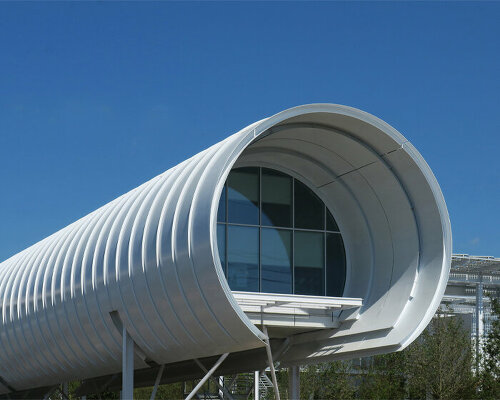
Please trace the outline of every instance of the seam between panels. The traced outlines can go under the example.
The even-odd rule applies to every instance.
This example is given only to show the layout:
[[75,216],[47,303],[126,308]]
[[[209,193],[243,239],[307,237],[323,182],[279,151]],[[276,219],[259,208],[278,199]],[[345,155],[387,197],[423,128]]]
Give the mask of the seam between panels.
[[[103,337],[102,332],[98,332],[94,322],[94,318],[91,317],[88,304],[88,297],[91,295],[87,289],[87,283],[86,278],[87,266],[90,270],[90,278],[91,292],[95,292],[93,282],[93,259],[92,254],[95,254],[97,246],[97,240],[108,215],[109,209],[113,206],[111,205],[108,207],[105,206],[101,208],[97,219],[90,224],[88,228],[88,237],[85,243],[81,261],[80,280],[82,296],[82,299],[85,306],[86,313],[96,333],[96,340],[98,338],[105,349],[113,360],[118,360],[114,353],[109,347]],[[104,317],[99,303],[96,296],[96,304],[97,312],[103,322],[105,331],[111,339],[111,343],[117,344],[112,335],[108,326],[104,321]]]
[[100,261],[103,269],[101,270],[102,278],[103,293],[105,293],[108,304],[110,308],[111,301],[109,293],[109,283],[107,277],[107,271],[106,255],[108,236],[112,228],[115,215],[119,213],[123,206],[126,200],[125,196],[121,196],[118,201],[114,202],[104,213],[101,227],[100,227],[92,259],[91,269],[93,294],[103,322],[114,344],[117,348],[118,353],[121,352],[121,344],[116,339],[112,332],[116,333],[116,329],[111,329],[105,317],[109,314],[102,311],[102,304],[100,303],[97,291],[97,285],[98,276],[97,269]]
[[[61,292],[61,302],[64,313],[64,317],[76,343],[80,348],[85,356],[93,366],[96,366],[96,362],[91,358],[88,351],[84,348],[84,344],[79,339],[74,330],[72,321],[70,319],[68,313],[68,307],[70,304],[73,306],[75,315],[79,316],[73,303],[72,288],[72,261],[75,255],[81,234],[90,223],[94,216],[90,214],[75,231],[74,235],[71,240],[65,253],[61,271],[61,278],[60,282]],[[102,360],[97,351],[91,342],[87,334],[84,330],[79,318],[76,318],[76,323],[84,339],[88,344],[90,348],[96,354],[98,359],[102,361]]]
[[[190,204],[186,211],[187,213],[187,228],[186,232],[187,236],[187,244],[186,242],[188,264],[189,264],[193,278],[201,298],[205,302],[205,307],[209,312],[216,323],[227,336],[232,337],[215,315],[209,305],[202,290],[194,267],[194,263],[192,258],[191,243],[191,228],[192,206],[197,192],[198,186],[206,170],[206,166],[213,157],[214,153],[217,153],[218,147],[212,146],[211,152],[206,152],[194,167],[192,172],[188,178],[180,194],[175,212],[174,223],[177,226],[179,222],[179,211],[182,210],[184,204],[184,200],[188,195],[192,183],[193,185],[192,194]],[[177,244],[177,236],[176,234],[175,239]],[[201,322],[195,314],[197,320]],[[176,260],[176,269],[178,264]],[[184,288],[182,285],[182,289],[184,292]]]
[[[41,314],[39,319],[41,328],[39,332],[43,335],[42,327],[45,325],[47,332],[48,330],[47,342],[53,343],[54,355],[55,357],[56,352],[61,355],[61,357],[70,368],[74,368],[64,352],[60,347],[60,343],[55,340],[55,336],[49,322],[50,320],[47,311],[47,307],[45,303],[44,282],[41,282],[47,271],[49,270],[50,266],[49,262],[55,249],[57,248],[61,235],[57,234],[54,238],[54,240],[50,245],[45,247],[42,259],[37,274],[35,282],[36,295],[35,299],[40,297],[42,305],[40,311]],[[36,312],[37,316],[38,312]]]
[[[53,244],[57,239],[57,235],[53,235],[49,241],[42,243],[45,245],[40,245],[35,259],[32,264],[30,277],[31,278],[31,284],[27,287],[32,290],[33,308],[31,318],[28,318],[33,336],[37,343],[36,336],[33,330],[33,324],[35,324],[37,329],[36,330],[44,345],[43,347],[52,359],[53,360],[57,361],[58,365],[62,364],[62,363],[48,344],[48,341],[43,332],[40,317],[41,310],[38,310],[38,289],[40,278],[40,274],[42,273],[44,260],[48,249],[52,248]],[[51,365],[51,360],[44,357],[47,364]],[[61,368],[53,369],[56,374]],[[39,346],[38,342],[37,347]]]
[[[26,302],[26,298],[22,295],[24,291],[27,281],[29,274],[29,267],[31,259],[36,255],[36,252],[29,252],[27,251],[25,255],[23,255],[21,264],[19,269],[19,273],[22,274],[19,284],[17,288],[17,301],[16,305],[17,311],[17,319],[20,327],[20,331],[22,335],[24,342],[26,350],[30,352],[30,345],[27,339],[25,330],[22,323],[23,316],[22,303],[23,296]],[[32,352],[33,359],[37,363],[40,368],[41,374],[35,368],[32,373],[37,376],[48,376],[48,374],[43,367],[42,363],[39,358],[39,354],[36,352]],[[29,316],[25,307],[24,306],[24,311],[26,319]]]
[[[56,286],[58,286],[62,297],[62,290],[61,286],[62,278],[62,269],[65,256],[71,243],[71,241],[81,225],[76,225],[68,233],[60,245],[60,248],[54,263],[51,286],[51,301],[53,308],[58,307],[56,291]],[[83,367],[85,364],[81,361],[81,357],[77,354],[75,350],[68,340],[68,338],[63,333],[62,337],[78,364]],[[58,330],[62,333],[61,325],[58,313],[55,311],[55,318]],[[59,303],[62,312],[62,299]],[[85,352],[81,349],[85,357],[88,358]],[[59,270],[61,270],[61,274],[59,274]],[[69,321],[67,321],[68,325]]]
[[[28,276],[26,285],[25,304],[25,311],[30,333],[31,333],[32,343],[38,348],[40,348],[39,341],[34,333],[33,327],[35,316],[34,308],[30,315],[30,293],[34,283],[33,281],[37,266],[43,250],[43,245],[50,244],[50,241],[44,241],[42,245],[37,246],[37,248],[32,248],[30,259],[26,263],[26,268],[28,272]],[[50,369],[53,373],[57,373],[57,369],[52,367],[52,365],[42,352],[38,352],[27,342],[26,335],[25,337],[28,348],[30,348],[35,355],[39,353],[42,364],[46,364],[48,369]],[[33,292],[33,304],[35,300],[35,295]],[[42,341],[46,344],[44,339],[42,336]]]
[[[6,342],[0,340],[0,344],[4,350],[3,355],[6,355],[7,359],[4,365],[8,365],[9,355],[9,348],[13,351],[9,336],[8,330],[6,322],[5,307],[5,300],[2,300],[2,324],[5,328],[4,330]],[[10,275],[15,269],[18,264],[22,263],[29,254],[26,254],[20,257],[19,257],[7,266],[3,272],[2,277],[0,284],[0,292],[4,290],[7,285],[8,280]],[[15,375],[25,378],[20,369],[16,365],[15,370]],[[0,338],[1,339],[1,334]]]
[[[106,292],[109,305],[113,308],[111,295],[110,292],[110,285],[116,282],[116,264],[115,266],[115,270],[111,278],[110,276],[109,259],[113,265],[116,257],[116,249],[119,232],[117,232],[119,224],[125,211],[128,197],[124,195],[120,197],[120,202],[116,204],[109,216],[106,228],[109,231],[103,237],[104,244],[103,261],[103,282]],[[130,197],[134,195],[138,191],[138,187],[129,192]],[[113,239],[116,235],[116,241]],[[114,249],[114,255],[112,253]]]
[[[53,235],[48,241],[44,241],[33,253],[28,266],[29,271],[30,271],[27,285],[26,300],[26,315],[33,343],[36,347],[31,349],[34,354],[36,350],[41,348],[46,350],[52,358],[52,360],[57,359],[52,353],[48,346],[45,338],[41,332],[40,324],[38,318],[37,311],[35,311],[36,294],[35,289],[36,276],[43,258],[44,251],[46,251],[46,246],[50,246],[51,244],[56,239]],[[52,374],[58,373],[59,369],[52,367],[51,363],[46,354],[40,351],[41,358],[50,370],[52,370]],[[31,299],[33,300],[33,309],[30,314],[30,295],[29,295],[32,289],[33,291]],[[39,335],[35,335],[34,324]],[[40,339],[44,346],[41,347],[39,343]]]
[[[172,221],[172,235],[171,239],[172,253],[172,260],[176,277],[180,291],[182,294],[185,301],[195,320],[211,340],[215,343],[217,342],[206,328],[203,323],[199,318],[195,310],[191,304],[186,293],[183,283],[179,276],[179,258],[177,254],[177,245],[179,241],[178,236],[180,216],[185,198],[189,189],[189,185],[194,179],[199,169],[202,168],[204,161],[208,156],[212,155],[214,151],[212,145],[211,151],[201,155],[192,161],[190,170],[186,180],[184,180],[178,196],[176,204],[174,206],[174,211]],[[201,294],[201,290],[197,281],[192,266],[190,271],[193,275],[194,280],[201,298],[206,302],[206,301]],[[189,243],[186,243],[186,248],[188,251],[187,258],[190,259],[189,251]],[[191,260],[186,263],[191,265]],[[187,211],[189,214],[189,209]]]
[[[156,234],[155,239],[155,248],[156,270],[160,278],[160,282],[165,296],[170,308],[172,311],[179,325],[184,331],[186,335],[194,344],[198,344],[198,341],[192,336],[191,332],[187,329],[182,320],[179,316],[169,295],[166,286],[162,270],[162,265],[163,263],[161,255],[162,246],[161,245],[163,241],[163,230],[162,228],[166,217],[165,215],[174,192],[173,188],[175,187],[180,175],[182,175],[182,170],[179,168],[170,175],[164,185],[161,191],[161,196],[160,193],[155,201],[158,205],[160,213],[155,231]],[[163,201],[163,205],[161,205],[163,194],[168,191],[167,195]]]
[[[56,269],[60,270],[60,274],[54,282],[58,284],[60,289],[60,306],[62,309],[63,318],[62,319],[66,323],[73,338],[73,341],[76,346],[91,365],[95,365],[95,362],[89,357],[88,353],[84,348],[80,340],[77,339],[71,322],[68,317],[67,308],[66,310],[67,302],[71,300],[71,295],[65,293],[71,290],[71,284],[67,288],[65,282],[70,258],[69,254],[73,252],[76,242],[77,242],[79,233],[90,221],[83,221],[70,232],[64,245],[64,249],[60,254],[56,263],[61,266]],[[62,324],[56,314],[56,318],[59,327]],[[54,299],[58,296],[54,294]],[[56,303],[58,303],[54,300],[52,300]],[[86,336],[84,337],[88,340]]]
[[[83,229],[79,233],[74,253],[72,256],[70,278],[70,297],[69,302],[73,305],[76,316],[82,330],[87,336],[92,347],[96,353],[100,361],[104,362],[105,358],[101,355],[99,342],[107,353],[113,358],[112,354],[107,347],[103,344],[101,336],[97,330],[89,312],[85,297],[84,289],[81,281],[83,266],[83,259],[85,248],[89,240],[89,237],[96,222],[100,220],[101,214],[97,210],[91,214],[91,217]],[[82,315],[86,316],[90,326],[89,333],[84,330],[80,317]],[[78,281],[80,282],[80,290],[78,294],[76,289]],[[81,295],[81,301],[79,304],[76,297]],[[92,334],[94,334],[94,340],[92,340]],[[80,270],[78,274],[78,267]]]
[[[231,139],[226,142],[219,143],[219,146],[215,150],[214,155],[207,160],[203,159],[202,164],[203,170],[195,185],[189,210],[188,221],[188,251],[190,264],[196,284],[200,292],[201,297],[205,301],[205,305],[219,326],[234,342],[239,343],[221,323],[210,306],[201,287],[196,271],[192,239],[193,233],[193,210],[200,196],[200,187],[205,181],[206,176],[220,156],[220,153],[225,154],[225,150],[234,151],[234,143],[238,144],[247,137],[247,133],[231,137]],[[211,239],[211,215],[209,215],[209,233],[210,251],[212,246]],[[210,201],[209,208],[211,210],[212,201]],[[252,132],[255,133],[255,128]],[[221,289],[223,291],[222,286]]]
[[[120,212],[119,219],[116,220],[113,227],[117,232],[116,250],[114,258],[115,262],[115,273],[116,287],[123,312],[126,317],[127,321],[123,321],[124,325],[128,321],[128,326],[132,328],[135,334],[141,342],[141,347],[146,349],[151,352],[152,350],[142,334],[140,332],[130,315],[128,308],[124,302],[121,284],[121,258],[122,248],[127,246],[124,243],[124,236],[125,234],[123,229],[130,218],[130,211],[141,194],[147,189],[148,185],[146,184],[139,186],[139,190],[135,191],[134,195],[127,199],[126,203]],[[121,220],[118,228],[118,221]]]
[[[49,257],[45,264],[44,272],[41,295],[45,318],[46,318],[46,324],[53,339],[56,337],[50,323],[50,319],[47,312],[48,304],[51,306],[54,314],[57,327],[60,330],[59,322],[57,317],[57,313],[52,301],[48,302],[50,294],[50,301],[52,298],[52,281],[50,287],[50,293],[47,293],[47,279],[49,275],[54,275],[55,263],[61,251],[61,248],[65,242],[64,235],[58,234],[56,239],[49,251],[44,257],[45,258]],[[74,369],[75,365],[68,358],[65,350],[63,352],[60,341],[53,340],[57,347],[70,367]],[[66,339],[63,334],[63,340],[70,352],[74,354],[71,348],[68,344]]]
[[[131,271],[131,248],[135,245],[132,241],[134,225],[135,225],[142,206],[158,179],[153,180],[155,181],[149,181],[148,183],[130,206],[126,217],[121,229],[121,237],[123,245],[123,250],[119,252],[120,254],[119,259],[123,259],[126,260],[126,264],[129,282],[129,287],[133,297],[133,301],[135,304],[137,309],[137,313],[142,319],[144,323],[144,327],[148,328],[149,332],[148,336],[152,336],[160,346],[166,349],[158,335],[151,327],[145,315],[142,307],[137,297],[134,286],[134,280]],[[153,352],[153,349],[150,347],[149,342],[144,340],[146,347],[149,351]],[[121,298],[123,299],[123,293],[120,285],[119,284]],[[121,276],[121,270],[119,269]]]
[[[261,151],[268,152],[278,149],[287,154],[300,154],[302,158],[312,161],[319,165],[317,160],[300,150],[280,147],[270,142],[294,142],[305,143],[322,149],[329,153],[334,154],[347,165],[350,165],[350,170],[340,174],[335,173],[328,167],[321,163],[322,169],[334,175],[336,178],[317,187],[320,188],[333,182],[340,177],[362,168],[367,165],[377,162],[373,161],[363,166],[357,167],[350,161],[345,158],[333,149],[324,146],[320,144],[303,139],[295,138],[274,138],[268,135],[265,140],[267,146],[259,146],[248,150],[251,152],[260,153]],[[356,140],[354,142],[359,144]]]
[[[178,187],[185,182],[185,177],[189,175],[194,167],[194,163],[195,159],[191,159],[188,165],[184,169],[176,178],[167,197],[168,202],[165,202],[160,220],[159,229],[163,227],[168,214],[167,215],[169,209],[173,209],[173,211],[170,215],[167,220],[170,224],[170,232],[171,236],[169,241],[170,251],[168,262],[171,264],[178,290],[181,295],[183,302],[191,313],[191,316],[201,329],[201,330],[212,342],[214,340],[197,318],[193,311],[191,306],[188,301],[181,285],[175,260],[176,256],[175,242],[176,228],[176,223],[175,218],[176,212],[176,208],[179,203]],[[159,253],[161,266],[163,262],[161,250],[161,246],[163,235],[163,228],[160,232],[161,234],[157,239],[157,245],[160,250]]]
[[[144,248],[149,217],[160,191],[162,190],[163,186],[171,174],[165,173],[160,176],[160,177],[150,189],[150,190],[140,207],[131,233],[131,242],[134,243],[133,238],[140,236],[140,240],[138,240],[138,246],[134,246],[134,251],[140,259],[140,265],[143,275],[144,283],[147,289],[146,294],[160,323],[174,341],[175,345],[180,346],[181,344],[172,332],[162,317],[153,299],[148,279],[146,275]],[[132,286],[135,293],[135,284],[132,280]],[[133,259],[133,254],[129,255],[131,262]],[[168,349],[168,345],[166,348],[162,342],[162,347]]]

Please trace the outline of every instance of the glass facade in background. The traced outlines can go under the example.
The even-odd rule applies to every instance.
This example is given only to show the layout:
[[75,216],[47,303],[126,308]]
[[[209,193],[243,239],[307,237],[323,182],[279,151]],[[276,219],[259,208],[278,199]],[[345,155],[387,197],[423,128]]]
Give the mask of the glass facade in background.
[[308,186],[287,174],[267,168],[253,167],[232,169],[219,199],[217,237],[220,259],[231,290],[277,293],[336,296],[342,296],[345,282],[345,253],[342,238],[335,220],[320,198]]

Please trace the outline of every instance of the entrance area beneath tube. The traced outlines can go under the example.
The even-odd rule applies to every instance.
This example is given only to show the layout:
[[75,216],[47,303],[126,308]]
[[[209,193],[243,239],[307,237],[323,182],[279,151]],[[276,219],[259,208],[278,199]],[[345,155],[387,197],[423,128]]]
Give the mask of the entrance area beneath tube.
[[346,273],[346,259],[342,237],[334,217],[317,194],[305,183],[285,173],[272,169],[260,167],[243,167],[234,169],[230,172],[220,197],[217,220],[217,235],[220,260],[231,290],[238,291],[339,297],[343,295]]

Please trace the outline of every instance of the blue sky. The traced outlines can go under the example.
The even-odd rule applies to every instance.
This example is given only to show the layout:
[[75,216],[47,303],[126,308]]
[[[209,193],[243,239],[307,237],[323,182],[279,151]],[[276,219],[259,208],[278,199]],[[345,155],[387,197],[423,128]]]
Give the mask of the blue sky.
[[425,157],[441,185],[451,216],[455,252],[500,256],[500,169],[498,165],[500,118],[500,2],[468,2],[202,3],[0,3],[0,261],[9,257],[248,124],[292,106],[317,102],[339,103],[363,109],[387,121],[405,135]]

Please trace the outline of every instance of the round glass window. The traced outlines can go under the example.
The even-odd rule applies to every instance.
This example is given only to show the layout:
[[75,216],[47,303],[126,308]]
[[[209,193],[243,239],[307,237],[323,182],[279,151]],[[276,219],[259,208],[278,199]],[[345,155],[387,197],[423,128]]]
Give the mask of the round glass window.
[[232,170],[224,186],[219,203],[217,223],[217,238],[221,262],[231,290],[245,291],[332,296],[337,297],[342,296],[345,282],[346,268],[344,245],[337,223],[321,199],[304,183],[284,173],[272,169],[257,167],[245,167]]

